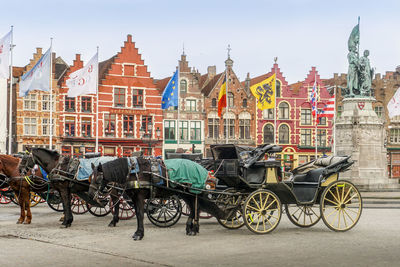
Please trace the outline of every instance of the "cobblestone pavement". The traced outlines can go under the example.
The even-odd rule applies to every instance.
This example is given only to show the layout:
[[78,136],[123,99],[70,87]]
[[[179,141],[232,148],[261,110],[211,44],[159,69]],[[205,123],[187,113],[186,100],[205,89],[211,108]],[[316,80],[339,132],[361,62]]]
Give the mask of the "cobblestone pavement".
[[275,266],[396,266],[400,260],[398,249],[400,230],[398,222],[400,215],[400,209],[385,205],[386,208],[369,208],[375,205],[367,203],[359,222],[352,230],[344,233],[337,233],[330,230],[321,221],[312,228],[302,229],[292,225],[284,214],[276,230],[266,235],[254,235],[246,227],[231,231],[220,226],[214,218],[201,220],[200,236],[190,237],[185,235],[185,217],[182,217],[178,224],[170,228],[158,228],[145,219],[145,240],[134,242],[131,237],[136,228],[136,219],[120,222],[116,228],[106,227],[111,217],[96,218],[89,214],[76,215],[72,227],[67,229],[61,229],[58,220],[61,214],[50,210],[44,203],[32,208],[34,217],[31,225],[15,225],[20,210],[13,204],[0,205],[0,264],[7,266],[45,266],[49,265],[58,266],[165,266]]

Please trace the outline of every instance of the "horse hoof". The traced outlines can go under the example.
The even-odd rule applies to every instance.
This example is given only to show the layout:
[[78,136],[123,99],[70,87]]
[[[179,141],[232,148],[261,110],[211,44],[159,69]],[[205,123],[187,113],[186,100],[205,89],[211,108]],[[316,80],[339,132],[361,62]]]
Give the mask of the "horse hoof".
[[28,222],[24,222],[24,224],[31,224],[31,221],[26,221]]
[[17,221],[16,224],[22,224],[22,221]]
[[143,235],[134,234],[133,237],[134,241],[138,241],[143,239]]
[[108,226],[109,227],[116,227],[116,223],[110,222]]

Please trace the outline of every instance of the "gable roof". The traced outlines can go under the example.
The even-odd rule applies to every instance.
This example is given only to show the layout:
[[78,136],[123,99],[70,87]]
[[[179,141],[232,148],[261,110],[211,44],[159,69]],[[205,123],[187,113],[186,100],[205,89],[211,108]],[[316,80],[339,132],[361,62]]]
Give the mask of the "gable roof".
[[116,57],[116,55],[113,56],[107,60],[100,62],[99,63],[99,84],[102,79],[105,79],[105,77],[113,62]]
[[223,72],[216,75],[207,82],[205,84],[203,88],[202,86],[201,92],[205,95],[203,96],[208,96],[213,89],[214,89],[220,78],[225,72]]

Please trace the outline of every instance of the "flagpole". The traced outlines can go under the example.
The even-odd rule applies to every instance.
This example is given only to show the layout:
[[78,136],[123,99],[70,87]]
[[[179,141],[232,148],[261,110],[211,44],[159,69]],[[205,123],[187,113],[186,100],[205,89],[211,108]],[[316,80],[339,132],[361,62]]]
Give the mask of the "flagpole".
[[180,72],[179,63],[176,72],[177,70],[177,77],[178,85],[175,86],[178,86],[178,94],[177,92],[178,99],[177,116],[177,134],[178,132],[177,139],[177,148],[179,148],[180,144],[180,134],[179,129],[180,129],[179,125],[180,119],[180,87],[179,76]]
[[53,110],[53,101],[52,82],[52,46],[52,42],[53,38],[49,38],[51,39],[50,54],[50,82],[49,80],[50,86],[50,134],[49,149],[52,150],[53,142],[52,138],[53,136],[53,124],[52,120]]
[[337,155],[336,154],[336,95],[337,87],[335,84],[334,91],[334,107],[333,128],[333,142],[331,142],[331,143],[333,147],[333,156]]
[[314,82],[315,88],[315,113],[316,117],[315,120],[315,159],[317,158],[318,148],[318,143],[317,145],[318,137],[318,131],[317,127],[318,123],[318,95],[317,90],[318,92],[317,83],[317,76],[315,72],[315,84]]
[[[230,143],[229,142],[229,122],[228,115],[229,111],[228,94],[229,82],[228,69],[228,65],[226,64],[225,74],[226,86],[226,92],[225,96],[226,100],[226,113],[225,111],[226,119],[225,117],[226,123],[226,144]],[[230,59],[230,45],[228,45],[228,59]]]
[[12,104],[13,96],[12,98],[13,88],[12,84],[13,76],[13,52],[12,54],[13,48],[13,26],[11,26],[11,36],[10,55],[10,79],[9,84],[10,84],[9,106],[9,128],[8,135],[9,133],[8,144],[8,154],[11,155],[12,153],[12,147],[11,149],[12,141],[12,121],[13,115],[12,117],[13,102]]
[[[99,98],[98,85],[98,81],[99,77],[97,72],[96,87],[96,96],[97,100],[96,107],[96,131],[95,148],[95,153],[99,152],[98,151],[98,135],[99,121],[98,116]],[[97,65],[98,63],[98,58],[99,48],[97,45]]]
[[276,73],[277,71],[276,66],[278,58],[276,56],[274,59],[275,64],[274,65],[274,72],[275,76],[274,89],[275,98],[274,105],[274,144],[278,143],[277,142],[276,140],[276,136],[277,128],[276,130],[277,124],[277,115],[276,108],[277,100],[276,83]]

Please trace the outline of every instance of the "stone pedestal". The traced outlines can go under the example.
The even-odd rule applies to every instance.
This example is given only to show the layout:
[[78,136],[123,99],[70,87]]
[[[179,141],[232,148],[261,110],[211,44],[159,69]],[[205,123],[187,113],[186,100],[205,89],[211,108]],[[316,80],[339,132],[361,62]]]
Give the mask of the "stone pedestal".
[[384,146],[385,132],[382,120],[376,114],[372,107],[372,103],[376,101],[373,97],[369,98],[348,98],[343,100],[343,111],[340,117],[336,119],[336,151],[337,155],[350,155],[355,162],[350,171],[340,174],[341,179],[347,179],[355,183],[359,188],[368,189],[385,189],[396,188],[400,185],[394,180],[388,179],[387,170],[387,152]]

